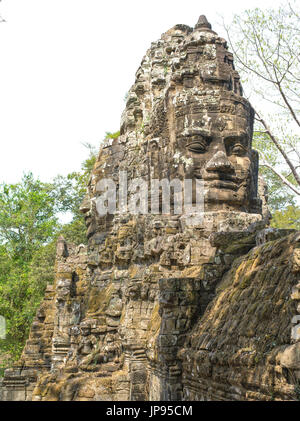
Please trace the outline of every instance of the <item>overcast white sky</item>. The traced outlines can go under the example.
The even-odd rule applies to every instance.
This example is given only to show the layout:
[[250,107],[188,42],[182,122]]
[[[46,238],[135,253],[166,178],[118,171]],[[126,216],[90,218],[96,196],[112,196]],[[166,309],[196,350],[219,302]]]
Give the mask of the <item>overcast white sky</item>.
[[218,23],[222,14],[228,22],[233,13],[240,13],[244,8],[265,7],[275,7],[280,4],[281,0],[250,0],[245,2],[238,0],[153,0],[149,1],[139,0],[3,0],[0,4],[0,11],[6,22],[0,24],[0,88],[0,137],[1,141],[0,168],[0,182],[14,183],[21,179],[23,172],[31,171],[43,181],[49,180],[56,175],[78,170],[82,161],[87,157],[87,151],[81,142],[99,143],[106,131],[117,131],[124,106],[124,96],[134,81],[135,73],[148,47],[164,32],[179,22],[194,26],[200,14],[205,14],[220,35],[224,36]]

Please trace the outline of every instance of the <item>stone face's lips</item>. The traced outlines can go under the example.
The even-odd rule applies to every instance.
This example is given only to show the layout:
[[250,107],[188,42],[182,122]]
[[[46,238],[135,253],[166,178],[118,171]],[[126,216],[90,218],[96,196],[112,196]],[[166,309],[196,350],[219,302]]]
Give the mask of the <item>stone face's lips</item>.
[[228,189],[236,191],[238,189],[238,185],[235,183],[231,181],[223,180],[212,180],[207,183],[208,188],[209,188]]
[[234,175],[225,173],[221,173],[211,172],[204,171],[204,175],[202,172],[201,174],[201,170],[195,170],[194,173],[195,178],[199,179],[203,179],[204,181],[208,181],[212,182],[214,181],[231,182],[232,184],[239,185],[240,183],[239,178]]
[[209,189],[213,188],[234,190],[234,191],[238,190],[239,186],[238,178],[235,176],[228,174],[220,174],[206,173],[203,177],[200,172],[195,172],[194,175],[196,179],[203,179],[205,183],[205,187]]

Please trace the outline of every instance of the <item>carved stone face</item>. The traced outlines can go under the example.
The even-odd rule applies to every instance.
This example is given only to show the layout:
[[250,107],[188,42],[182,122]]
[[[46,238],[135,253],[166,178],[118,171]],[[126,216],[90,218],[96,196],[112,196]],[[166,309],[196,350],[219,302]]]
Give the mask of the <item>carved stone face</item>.
[[251,148],[251,137],[249,117],[249,111],[245,109],[242,104],[234,105],[233,103],[226,106],[233,108],[234,112],[227,113],[209,112],[204,113],[182,112],[182,106],[176,124],[176,137],[179,154],[185,166],[184,173],[184,179],[204,179],[204,197],[206,210],[228,209],[233,210],[248,210],[250,205],[253,180],[252,172],[254,155]]

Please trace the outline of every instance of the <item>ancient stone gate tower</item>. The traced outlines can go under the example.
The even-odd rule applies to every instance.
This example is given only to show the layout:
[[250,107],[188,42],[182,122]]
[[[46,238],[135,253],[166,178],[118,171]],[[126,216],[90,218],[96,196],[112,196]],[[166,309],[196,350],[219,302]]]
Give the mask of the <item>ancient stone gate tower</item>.
[[[121,123],[120,136],[102,146],[88,185],[87,195],[81,208],[87,223],[88,247],[69,245],[62,238],[58,241],[55,284],[48,286],[45,298],[37,314],[21,359],[14,368],[6,371],[3,386],[3,399],[64,400],[241,400],[296,399],[300,374],[298,313],[299,308],[300,235],[294,231],[265,229],[269,218],[263,184],[258,182],[258,153],[252,149],[253,110],[243,95],[240,79],[225,41],[214,32],[205,17],[201,16],[194,29],[184,25],[176,25],[164,34],[147,52],[136,74],[136,80],[129,92]],[[102,216],[97,212],[98,182],[110,178],[118,187],[121,172],[125,172],[128,180],[143,179],[150,196],[152,179],[202,180],[204,187],[204,207],[200,223],[190,225],[186,213],[176,214],[172,206],[169,214],[147,212],[135,215],[128,210]],[[128,201],[135,193],[129,189]]]

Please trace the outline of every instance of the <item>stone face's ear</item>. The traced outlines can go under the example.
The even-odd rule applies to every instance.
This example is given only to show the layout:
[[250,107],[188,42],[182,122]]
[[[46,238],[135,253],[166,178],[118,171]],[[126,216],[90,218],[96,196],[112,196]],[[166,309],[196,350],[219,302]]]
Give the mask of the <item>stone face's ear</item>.
[[253,196],[256,197],[257,197],[258,193],[258,175],[259,159],[259,155],[257,151],[253,149],[251,149],[250,158],[251,159],[252,181],[251,179],[253,186]]
[[250,132],[250,144],[252,148],[252,143],[253,135],[254,125],[255,111],[251,105],[252,104],[249,104],[250,114],[249,120]]
[[259,155],[257,151],[252,149],[251,148],[249,157],[251,161],[250,181],[249,179],[250,184],[249,189],[249,205],[251,212],[260,213],[261,213],[262,209],[262,203],[266,203],[266,197],[263,198],[263,201],[260,195],[258,189],[258,173]]
[[90,211],[91,210],[91,206],[90,201],[88,195],[86,195],[82,203],[81,204],[79,209],[81,213],[85,214],[86,213]]

